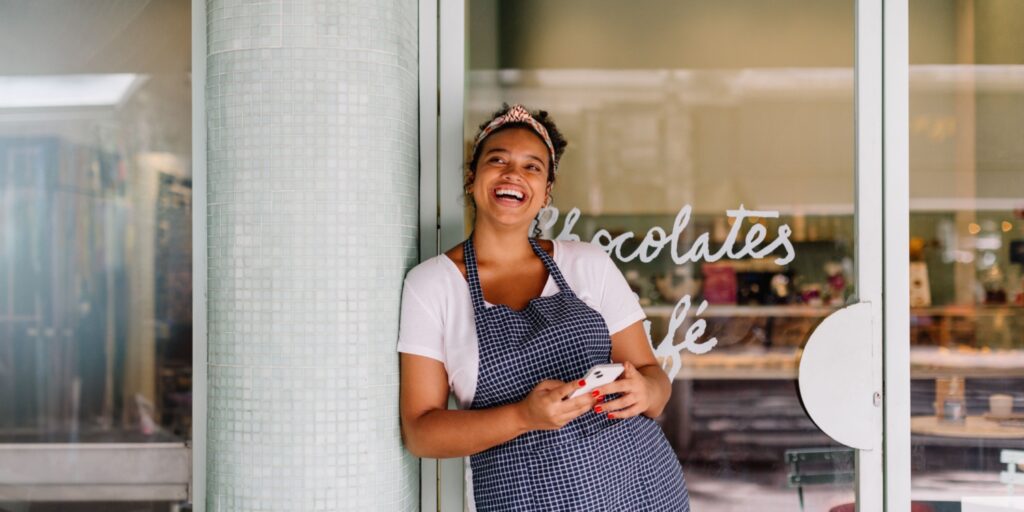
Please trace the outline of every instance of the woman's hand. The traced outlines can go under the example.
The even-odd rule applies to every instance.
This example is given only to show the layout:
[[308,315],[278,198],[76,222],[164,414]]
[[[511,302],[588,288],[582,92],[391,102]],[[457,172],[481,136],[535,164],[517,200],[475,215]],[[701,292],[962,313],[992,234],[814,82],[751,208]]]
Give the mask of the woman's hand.
[[557,430],[572,420],[591,409],[595,402],[595,395],[587,394],[571,399],[564,399],[581,386],[578,382],[565,383],[557,380],[546,380],[540,382],[523,400],[516,404],[528,430]]
[[610,419],[622,419],[636,416],[645,412],[650,408],[652,392],[649,380],[630,362],[623,362],[624,372],[618,380],[597,389],[601,398],[609,394],[617,393],[621,395],[614,400],[604,403],[597,404],[594,409],[596,413],[606,413]]

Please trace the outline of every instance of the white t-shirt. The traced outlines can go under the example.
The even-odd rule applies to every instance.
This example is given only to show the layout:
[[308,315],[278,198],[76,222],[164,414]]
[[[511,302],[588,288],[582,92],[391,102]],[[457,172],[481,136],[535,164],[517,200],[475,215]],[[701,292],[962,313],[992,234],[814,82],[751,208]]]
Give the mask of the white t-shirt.
[[[461,408],[468,408],[474,399],[479,365],[478,346],[472,303],[467,282],[453,261],[443,254],[422,262],[408,273],[404,285],[398,346],[398,351],[428,357],[444,363],[450,388],[454,393]],[[553,257],[556,264],[577,297],[602,315],[612,334],[644,318],[645,314],[632,290],[609,256],[600,247],[584,242],[555,240]],[[560,290],[550,275],[540,296],[554,295]]]
[[[473,308],[468,283],[452,260],[443,254],[422,262],[410,271],[405,279],[397,351],[431,358],[444,363],[449,385],[462,409],[468,409],[475,395],[479,365],[479,355]],[[645,314],[632,290],[610,257],[599,247],[586,242],[554,240],[553,260],[577,297],[601,314],[613,334],[645,318]],[[465,458],[466,502],[469,511],[475,510],[470,463]],[[550,275],[540,296],[555,295],[560,290]]]

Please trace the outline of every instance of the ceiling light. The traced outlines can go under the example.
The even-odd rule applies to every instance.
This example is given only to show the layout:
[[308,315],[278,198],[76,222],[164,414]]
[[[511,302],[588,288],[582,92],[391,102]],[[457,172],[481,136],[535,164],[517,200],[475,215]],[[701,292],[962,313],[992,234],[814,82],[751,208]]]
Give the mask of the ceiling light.
[[77,75],[0,76],[0,108],[33,108],[95,106],[115,106],[119,104],[146,79],[142,76],[133,74],[100,74],[92,75],[83,74]]

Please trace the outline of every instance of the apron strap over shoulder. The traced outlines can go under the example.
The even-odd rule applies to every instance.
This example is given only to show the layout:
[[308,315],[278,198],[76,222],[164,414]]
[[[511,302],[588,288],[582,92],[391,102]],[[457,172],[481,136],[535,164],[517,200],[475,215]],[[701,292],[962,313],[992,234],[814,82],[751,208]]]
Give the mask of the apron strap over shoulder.
[[[472,302],[475,314],[485,310],[486,306],[478,272],[476,255],[473,243],[473,233],[463,243],[465,267]],[[552,258],[533,237],[528,240],[535,253],[543,262],[550,276],[554,279],[559,291],[567,295],[575,297],[574,293]]]
[[479,278],[475,250],[473,246],[473,233],[463,243],[465,265],[468,284],[474,312],[478,316],[485,311],[485,302]]
[[549,273],[554,279],[560,291],[567,295],[575,297],[574,293],[552,258],[540,245],[534,238],[530,238],[529,240],[535,252],[544,263]]

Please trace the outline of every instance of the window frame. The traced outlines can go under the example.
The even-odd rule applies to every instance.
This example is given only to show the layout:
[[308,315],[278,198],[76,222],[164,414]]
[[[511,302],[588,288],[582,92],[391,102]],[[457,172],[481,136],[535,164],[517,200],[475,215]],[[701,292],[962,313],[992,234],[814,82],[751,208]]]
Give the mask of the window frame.
[[[908,511],[910,502],[910,437],[909,284],[908,241],[909,233],[908,0],[855,0],[855,72],[857,280],[860,301],[872,304],[873,327],[871,348],[874,362],[870,377],[874,388],[883,392],[876,448],[858,451],[856,487],[858,505],[861,510]],[[463,116],[466,93],[466,15],[469,3],[420,0],[421,259],[426,259],[461,241],[466,230],[458,197],[462,189]],[[437,460],[423,459],[421,469],[421,510],[463,511],[463,459]]]

